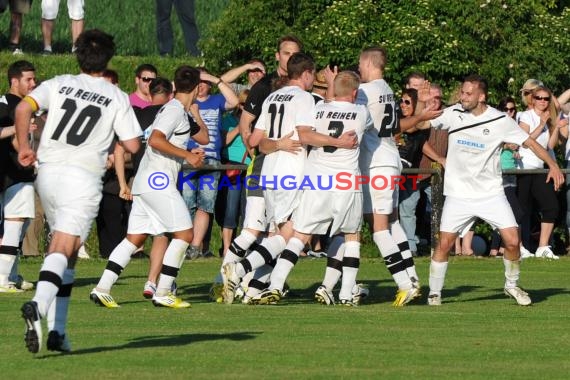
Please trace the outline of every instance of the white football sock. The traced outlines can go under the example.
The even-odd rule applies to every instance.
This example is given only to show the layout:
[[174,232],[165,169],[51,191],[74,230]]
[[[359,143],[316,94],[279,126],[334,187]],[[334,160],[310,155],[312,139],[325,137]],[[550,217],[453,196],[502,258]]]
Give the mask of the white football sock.
[[430,268],[429,285],[430,289],[429,294],[433,294],[440,295],[443,288],[447,269],[448,265],[448,262],[438,262],[431,260]]
[[301,240],[295,237],[289,238],[289,240],[285,248],[278,259],[274,269],[271,274],[271,281],[269,289],[276,289],[283,291],[284,284],[290,272],[298,260],[301,251],[304,249],[305,245]]
[[0,286],[8,286],[9,278],[15,265],[17,259],[20,236],[24,223],[23,221],[4,220],[4,233],[0,247]]
[[333,238],[327,250],[327,264],[324,277],[322,283],[331,293],[338,282],[342,274],[342,261],[344,256],[345,250],[344,239],[343,235],[339,240],[339,234]]
[[163,264],[157,286],[156,296],[165,296],[169,294],[173,283],[178,274],[180,268],[186,251],[190,243],[180,239],[172,239],[164,255]]
[[356,283],[356,279],[360,263],[360,243],[356,241],[347,241],[345,244],[345,251],[343,261],[341,289],[339,295],[339,299],[352,301],[352,290]]
[[419,280],[416,269],[412,254],[409,246],[409,242],[405,233],[398,220],[391,224],[391,234],[395,242],[398,246],[400,250],[402,256],[404,260],[407,264],[406,271],[409,277]]
[[125,238],[117,245],[110,255],[105,269],[96,287],[100,291],[110,293],[112,287],[126,266],[127,266],[131,259],[131,255],[136,251],[138,247]]
[[54,300],[58,292],[61,285],[64,272],[67,269],[68,261],[67,257],[62,253],[55,252],[47,255],[40,270],[36,292],[33,299],[37,304],[41,317],[45,317],[51,304]]
[[404,260],[396,243],[387,229],[373,233],[373,239],[380,251],[386,265],[397,285],[400,290],[408,290],[412,288],[412,283],[406,270]]
[[503,261],[505,269],[505,288],[512,288],[517,287],[518,282],[520,275],[520,261],[510,261],[503,257]]

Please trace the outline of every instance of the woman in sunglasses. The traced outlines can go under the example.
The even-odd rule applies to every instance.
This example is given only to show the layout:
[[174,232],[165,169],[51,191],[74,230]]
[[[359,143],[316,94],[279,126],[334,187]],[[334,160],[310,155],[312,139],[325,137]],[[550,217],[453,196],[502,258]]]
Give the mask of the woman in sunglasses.
[[[528,205],[532,204],[533,199],[538,205],[541,216],[541,225],[539,245],[534,256],[550,259],[558,259],[549,246],[551,236],[558,213],[558,203],[556,194],[552,184],[546,182],[546,173],[540,174],[523,174],[518,177],[518,198],[527,219],[530,214]],[[519,114],[519,126],[523,129],[544,148],[550,151],[555,147],[559,140],[558,113],[552,92],[542,84],[532,90],[532,97],[530,98],[529,109]],[[544,169],[544,162],[529,149],[520,146],[520,169]],[[525,237],[523,232],[523,242],[525,242]]]

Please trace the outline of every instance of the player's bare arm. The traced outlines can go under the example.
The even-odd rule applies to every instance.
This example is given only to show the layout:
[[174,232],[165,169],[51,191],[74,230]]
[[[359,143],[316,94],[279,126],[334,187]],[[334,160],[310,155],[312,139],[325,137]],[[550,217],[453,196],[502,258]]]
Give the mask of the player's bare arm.
[[256,117],[252,114],[251,114],[244,110],[242,112],[238,126],[242,140],[246,146],[246,148],[251,156],[253,156],[253,150],[251,149],[254,147],[249,144],[249,139],[252,134],[251,130],[251,126],[254,121]]
[[358,145],[358,139],[355,131],[349,131],[336,138],[331,136],[316,132],[312,127],[306,126],[297,126],[297,130],[299,135],[299,140],[302,144],[307,145],[316,146],[314,147],[330,146],[347,149],[355,149]]
[[232,83],[236,81],[242,74],[249,70],[254,70],[259,69],[265,76],[265,69],[263,65],[259,62],[250,62],[252,63],[247,63],[243,65],[232,69],[221,75],[220,79],[228,83]]
[[182,158],[195,167],[202,166],[204,158],[203,151],[201,154],[198,152],[194,153],[190,152],[185,149],[177,147],[170,143],[166,137],[163,133],[157,130],[153,130],[150,137],[149,136],[148,145],[162,153],[170,156]]
[[220,92],[224,97],[226,101],[224,106],[227,111],[234,108],[238,105],[239,101],[238,97],[230,86],[220,78],[217,77],[206,72],[201,72],[200,76],[201,80],[207,81],[217,86]]
[[300,141],[292,139],[293,132],[291,132],[277,140],[273,140],[266,137],[263,137],[259,145],[259,148],[262,153],[267,154],[273,153],[280,150],[290,152],[288,153],[296,154],[301,151],[302,145]]
[[16,135],[18,150],[18,160],[21,165],[25,167],[32,165],[36,160],[36,154],[30,147],[28,138],[32,114],[37,110],[37,106],[31,106],[36,103],[33,99],[26,97],[25,100],[21,101],[16,108],[15,113],[15,123]]
[[533,153],[547,164],[549,168],[549,173],[548,171],[546,182],[553,181],[554,186],[555,190],[559,190],[561,186],[564,182],[564,176],[555,160],[553,159],[543,147],[532,138],[529,137],[523,144],[523,146],[530,149]]
[[255,129],[249,136],[248,143],[251,148],[254,148],[258,146],[263,138],[265,137],[265,131],[260,129]]
[[132,200],[131,190],[128,185],[126,181],[125,170],[125,150],[121,144],[116,144],[114,150],[113,156],[115,157],[115,170],[119,184],[119,197],[125,200]]
[[198,144],[205,145],[209,143],[209,136],[207,127],[201,117],[199,112],[199,108],[197,104],[193,103],[190,107],[189,111],[193,118],[200,128],[199,132],[193,135],[192,134],[192,139],[198,143]]

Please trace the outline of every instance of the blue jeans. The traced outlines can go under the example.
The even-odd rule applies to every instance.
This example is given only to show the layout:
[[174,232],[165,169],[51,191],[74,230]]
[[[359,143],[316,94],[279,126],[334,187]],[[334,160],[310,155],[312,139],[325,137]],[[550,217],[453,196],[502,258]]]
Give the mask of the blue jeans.
[[417,205],[420,199],[420,190],[418,186],[415,190],[411,189],[400,190],[399,199],[400,200],[399,207],[399,217],[400,223],[406,234],[411,251],[417,251],[417,244],[419,243],[419,239],[416,235],[416,224],[417,220],[416,215],[416,211]]
[[[221,171],[199,171],[184,183],[182,187],[182,196],[185,202],[193,220],[197,209],[199,209],[210,214],[214,213],[220,175]],[[215,165],[219,163],[218,161],[206,159],[204,164]],[[184,171],[184,177],[188,176],[191,171]]]

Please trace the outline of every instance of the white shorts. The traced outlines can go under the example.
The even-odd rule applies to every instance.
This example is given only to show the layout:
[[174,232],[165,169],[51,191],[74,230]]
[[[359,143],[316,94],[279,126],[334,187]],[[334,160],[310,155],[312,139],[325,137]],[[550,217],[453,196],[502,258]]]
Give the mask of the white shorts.
[[289,220],[293,212],[299,203],[300,197],[300,191],[296,190],[275,189],[266,189],[264,193],[267,223],[278,225]]
[[460,199],[455,197],[447,196],[445,200],[442,212],[440,231],[454,233],[459,233],[468,229],[475,219],[479,218],[491,225],[494,228],[502,229],[518,226],[510,205],[504,194],[500,194],[483,199]]
[[306,234],[326,234],[328,229],[332,222],[330,237],[339,233],[355,233],[360,231],[362,223],[362,193],[345,191],[338,192],[328,191],[311,191],[307,190],[302,192],[299,205],[295,210],[292,217],[294,229],[299,232]]
[[102,194],[102,182],[100,177],[82,168],[70,166],[48,165],[40,165],[36,182],[37,189],[51,231],[58,231],[77,236],[84,242],[88,235],[93,221],[97,215]]
[[264,197],[254,196],[246,196],[246,202],[245,213],[243,223],[243,228],[252,229],[252,230],[265,232],[267,229],[265,201]]
[[35,218],[35,210],[34,189],[33,182],[21,182],[13,185],[7,188],[4,192],[0,194],[0,204],[2,205],[4,218]]
[[362,175],[368,176],[370,180],[370,184],[364,184],[362,188],[363,194],[363,214],[375,214],[388,215],[392,214],[393,210],[398,208],[398,199],[399,189],[398,185],[394,183],[394,178],[400,177],[401,169],[389,166],[381,166],[362,171]]
[[187,230],[193,227],[189,211],[181,195],[177,192],[163,190],[159,191],[150,192],[138,195],[134,195],[132,208],[129,216],[128,229],[128,234],[141,234],[158,235],[167,232],[174,232]]
[[[42,18],[46,20],[55,20],[57,17],[59,8],[60,0],[42,0],[41,3],[42,14]],[[68,14],[70,19],[75,20],[84,20],[84,0],[67,0]]]

